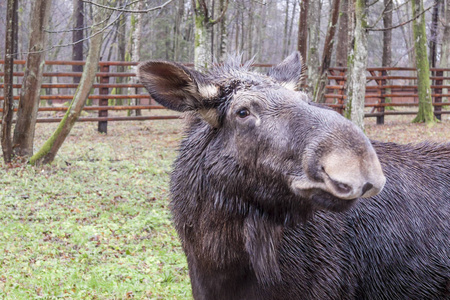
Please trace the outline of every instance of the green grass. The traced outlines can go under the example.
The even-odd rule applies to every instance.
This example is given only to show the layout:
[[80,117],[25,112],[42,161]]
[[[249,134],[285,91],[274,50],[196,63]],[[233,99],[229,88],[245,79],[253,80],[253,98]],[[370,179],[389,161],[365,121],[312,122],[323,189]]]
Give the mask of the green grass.
[[[108,136],[95,133],[95,124],[80,124],[72,133],[52,166],[38,167],[17,164],[7,168],[0,164],[0,281],[0,299],[127,299],[192,299],[185,257],[171,223],[168,205],[168,181],[171,164],[175,156],[175,148],[179,134],[164,135],[168,127],[159,124],[148,126],[142,123],[132,131],[127,124],[111,125]],[[44,124],[38,131],[43,139],[51,133]],[[173,121],[172,130],[176,133],[181,122]]]
[[[169,174],[180,138],[181,120],[169,121],[141,122],[109,122],[107,135],[97,134],[95,123],[77,123],[51,166],[35,167],[18,163],[6,167],[0,159],[0,299],[192,299],[185,256],[170,221],[168,186]],[[368,125],[367,132],[370,137],[404,143],[428,139],[444,142],[450,139],[449,119],[430,128],[419,124],[410,125],[408,121],[397,124],[380,126]],[[36,148],[40,146],[56,127],[56,124],[37,124]]]

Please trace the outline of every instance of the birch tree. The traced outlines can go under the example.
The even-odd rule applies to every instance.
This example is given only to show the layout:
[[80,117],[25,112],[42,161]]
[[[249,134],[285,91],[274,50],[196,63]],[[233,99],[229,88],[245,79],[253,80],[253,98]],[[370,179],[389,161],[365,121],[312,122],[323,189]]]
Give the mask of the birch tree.
[[[417,116],[414,118],[413,122],[418,123],[424,122],[428,124],[431,124],[435,122],[435,118],[433,111],[431,92],[430,72],[427,51],[427,40],[426,33],[425,14],[421,14],[421,16],[413,19],[413,28],[414,44],[418,82],[418,87],[419,109]],[[423,0],[413,0],[411,1],[413,16],[418,16],[423,10]]]
[[355,5],[355,23],[353,48],[348,61],[349,79],[351,82],[347,91],[347,101],[345,115],[359,127],[364,130],[364,110],[366,81],[366,72],[368,53],[367,22],[367,0],[356,0]]
[[194,54],[194,65],[196,69],[206,69],[212,62],[213,57],[211,44],[212,40],[212,28],[215,24],[219,23],[224,16],[227,10],[228,6],[228,0],[225,1],[224,8],[216,19],[212,19],[210,13],[211,9],[207,6],[206,0],[192,0],[192,4],[194,13],[195,22],[195,31]]
[[34,2],[31,18],[31,27],[29,43],[29,49],[27,57],[25,73],[23,78],[17,116],[17,122],[15,127],[13,141],[15,156],[23,156],[27,157],[33,155],[33,146],[36,120],[39,104],[41,87],[43,76],[45,54],[45,50],[47,43],[47,36],[46,31],[49,19],[52,0],[42,0],[39,2]]

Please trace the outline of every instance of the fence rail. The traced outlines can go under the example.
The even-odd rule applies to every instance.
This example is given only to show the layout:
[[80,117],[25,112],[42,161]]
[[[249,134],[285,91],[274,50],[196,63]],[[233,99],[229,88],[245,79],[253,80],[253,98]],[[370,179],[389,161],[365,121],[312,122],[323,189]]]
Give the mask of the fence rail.
[[[179,118],[179,115],[156,115],[151,111],[165,109],[154,101],[134,78],[136,75],[133,69],[138,63],[130,62],[104,61],[99,63],[99,70],[96,74],[96,80],[89,98],[89,102],[83,110],[91,114],[97,112],[97,116],[89,115],[78,119],[82,122],[99,122],[99,131],[107,132],[107,121],[147,120],[163,120]],[[398,111],[386,110],[386,107],[394,108],[401,107],[409,108],[418,107],[417,82],[416,70],[412,68],[389,67],[385,68],[367,68],[366,104],[365,117],[377,117],[377,124],[384,124],[384,116],[416,114],[418,111]],[[64,104],[72,99],[75,90],[78,86],[73,79],[81,77],[82,72],[72,72],[72,65],[85,65],[82,61],[46,61],[44,69],[41,99],[42,103],[40,107],[37,122],[59,122],[63,116],[47,116],[52,112],[56,114],[67,110]],[[435,115],[440,119],[442,114],[450,114],[450,103],[442,101],[446,98],[450,98],[450,68],[448,69],[431,69],[430,79],[432,80],[432,95]],[[341,113],[345,110],[345,98],[346,68],[329,68],[327,90],[325,96],[326,104]],[[15,65],[14,77],[15,100],[19,99],[22,78],[24,74],[23,70],[24,60],[16,60]],[[0,60],[0,101],[4,100],[3,93],[4,85],[1,81],[4,75],[3,67],[4,61]],[[119,112],[124,110],[137,112],[133,115],[121,116],[115,115],[108,115],[108,112]],[[271,64],[255,64],[254,67],[263,68],[270,68]],[[128,71],[122,71],[120,67],[126,67]]]

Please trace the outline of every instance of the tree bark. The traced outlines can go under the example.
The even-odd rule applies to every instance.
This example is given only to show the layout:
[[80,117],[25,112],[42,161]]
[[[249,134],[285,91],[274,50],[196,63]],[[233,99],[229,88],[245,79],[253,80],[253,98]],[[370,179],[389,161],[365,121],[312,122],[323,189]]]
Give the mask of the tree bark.
[[29,52],[27,58],[25,74],[23,78],[17,116],[17,121],[14,132],[13,143],[14,147],[13,151],[16,156],[31,156],[33,153],[33,146],[36,120],[38,111],[40,94],[44,68],[45,50],[47,42],[47,35],[45,30],[48,25],[52,0],[42,0],[39,2],[34,2],[31,20],[29,46]]
[[[57,153],[79,117],[89,95],[95,79],[95,76],[100,58],[100,54],[103,38],[103,29],[100,23],[108,18],[104,10],[95,6],[94,8],[93,6],[94,14],[93,24],[91,28],[91,37],[90,46],[80,83],[64,117],[55,131],[36,154],[31,157],[30,162],[32,165],[39,164],[48,164],[53,161]],[[105,6],[105,2],[104,0],[99,3]]]
[[347,96],[347,102],[345,115],[359,127],[364,130],[364,110],[366,81],[366,72],[368,53],[367,22],[367,0],[356,0],[355,7],[355,19],[354,46],[352,55],[349,59],[350,89]]
[[[82,0],[73,0],[73,21],[74,23],[72,35],[72,42],[74,43],[72,47],[72,60],[77,61],[83,61],[83,48],[84,28],[83,30],[84,24],[84,4]],[[72,72],[83,72],[83,66],[81,65],[72,65]],[[80,83],[80,77],[73,77],[73,83]]]
[[[423,14],[418,18],[413,20],[413,32],[415,44],[415,53],[418,82],[419,112],[412,122],[419,123],[424,122],[428,124],[431,124],[435,122],[435,117],[433,113],[433,110],[431,94],[431,89],[430,72],[427,51],[427,43],[425,19],[425,14]],[[423,11],[423,0],[413,0],[411,1],[413,16],[417,15]]]
[[309,0],[302,0],[300,4],[300,10],[299,21],[298,34],[297,49],[300,53],[304,61],[304,63],[307,59],[307,53],[308,31],[308,19],[307,21],[308,16]]
[[17,16],[16,12],[18,7],[18,0],[8,0],[7,5],[6,30],[5,35],[5,63],[4,68],[5,72],[4,79],[4,96],[2,122],[2,137],[1,142],[4,161],[6,163],[10,163],[13,155],[11,138],[11,134],[13,114],[13,80],[14,58],[14,51],[17,40],[14,39],[18,24],[17,23]]
[[194,56],[194,65],[197,70],[207,69],[212,62],[211,42],[212,28],[209,22],[209,17],[201,7],[199,1],[195,0],[196,4],[195,15],[195,33]]
[[[383,44],[382,63],[382,67],[392,67],[392,30],[384,30],[383,33]],[[392,28],[392,20],[393,0],[384,0],[385,10],[383,17],[383,24],[384,28]],[[392,98],[388,97],[384,99],[386,103],[390,103]],[[382,76],[386,76],[389,74],[385,71],[382,71]],[[386,94],[391,94],[391,89],[386,89]],[[389,82],[385,79],[384,83],[389,85]]]
[[340,12],[339,17],[339,27],[337,39],[336,54],[336,67],[343,67],[347,66],[347,59],[349,50],[348,43],[348,29],[349,31],[348,22],[348,6],[349,8],[348,1],[350,0],[341,0]]
[[[314,83],[318,81],[319,71],[318,67],[319,65],[319,47],[320,39],[321,5],[321,1],[317,0],[309,2],[308,28],[309,42],[307,59],[308,73],[308,86],[313,88]],[[313,91],[310,90],[310,95]]]
[[[219,34],[218,51],[218,58],[220,62],[222,62],[226,59],[227,45],[227,28],[226,23],[227,19],[225,15],[220,22]],[[225,0],[220,0],[219,3],[219,11],[223,11],[225,7]]]
[[438,31],[438,23],[439,9],[438,0],[435,0],[435,1],[432,13],[432,18],[430,32],[430,40],[429,45],[430,49],[429,51],[430,55],[429,60],[429,64],[431,68],[435,68],[436,67],[437,55]]
[[[290,22],[288,32],[288,40],[287,47],[288,53],[286,53],[286,56],[288,56],[291,51],[292,36],[293,26],[295,15],[296,10],[297,6],[297,1],[294,1],[293,4],[292,12],[290,18]],[[283,58],[284,60],[284,57]]]
[[[442,54],[440,60],[440,67],[443,68],[449,68],[450,66],[450,0],[446,0],[445,6],[444,9],[444,29],[442,39],[442,43],[441,52]],[[449,89],[444,89],[443,92],[444,94],[448,93]],[[450,72],[447,72],[447,76],[450,76]],[[448,101],[447,99],[443,99],[444,101]]]
[[321,65],[317,82],[315,83],[314,94],[314,102],[324,103],[325,101],[324,95],[326,90],[326,85],[328,73],[327,73],[330,66],[332,56],[332,52],[334,43],[334,37],[337,23],[339,15],[339,10],[340,0],[334,0],[331,15],[329,22],[327,33],[325,41],[324,46]]
[[223,9],[214,20],[211,17],[205,0],[192,0],[192,4],[194,13],[195,33],[194,52],[194,65],[196,69],[207,69],[209,65],[211,65],[213,59],[211,45],[212,30],[212,26],[216,24],[222,20],[228,7],[228,0],[225,0],[224,8]]
[[[283,42],[282,57],[286,57],[288,52],[288,48],[287,50],[288,44],[288,38],[289,40],[288,33],[289,16],[289,12],[290,0],[286,0],[285,5],[285,16],[284,23],[283,38]],[[250,14],[252,13],[251,11]],[[250,29],[251,31],[251,26]]]
[[[121,61],[125,61],[126,59],[126,15],[122,14],[119,18],[117,26],[117,60]],[[122,94],[128,91],[124,88],[115,88],[117,94]],[[124,77],[116,77],[116,83],[120,84],[124,82]],[[125,66],[117,66],[117,72],[125,72]],[[123,105],[123,99],[116,99],[115,101],[117,105]],[[122,7],[125,2],[121,0],[120,4]]]

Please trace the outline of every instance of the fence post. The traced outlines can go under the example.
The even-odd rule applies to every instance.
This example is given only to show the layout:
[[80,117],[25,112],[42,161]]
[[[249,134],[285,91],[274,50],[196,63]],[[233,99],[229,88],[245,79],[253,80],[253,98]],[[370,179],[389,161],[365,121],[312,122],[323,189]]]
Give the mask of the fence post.
[[[434,85],[436,86],[433,93],[437,94],[434,98],[434,103],[442,103],[442,90],[443,80],[443,76],[444,72],[442,70],[438,70],[434,72],[436,77],[434,81]],[[439,120],[441,120],[441,113],[442,107],[439,105],[435,106],[434,107],[434,113],[435,117]]]
[[[99,121],[98,124],[98,131],[101,133],[107,133],[107,121]],[[108,95],[109,93],[109,88],[105,87],[101,87],[100,89],[99,87],[99,94],[102,95]],[[108,106],[108,99],[106,98],[103,98],[99,99],[99,106]],[[100,72],[104,73],[108,73],[109,71],[109,65],[105,64],[106,65],[101,65],[100,70]],[[100,83],[103,84],[108,84],[109,82],[109,76],[101,76],[100,79]],[[98,115],[98,117],[108,117],[108,110],[99,110]]]
[[[386,82],[385,78],[377,81],[380,88],[380,104],[384,105],[383,104],[385,103],[385,90],[384,86]],[[377,125],[381,125],[384,124],[384,117],[385,107],[383,106],[379,106],[381,107],[378,107],[378,112],[382,114],[376,117],[377,121],[376,120]],[[387,76],[387,72],[386,70],[382,70],[380,73],[380,74],[382,77]]]

